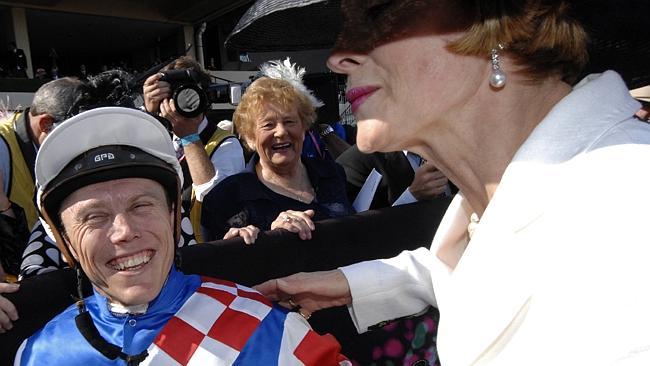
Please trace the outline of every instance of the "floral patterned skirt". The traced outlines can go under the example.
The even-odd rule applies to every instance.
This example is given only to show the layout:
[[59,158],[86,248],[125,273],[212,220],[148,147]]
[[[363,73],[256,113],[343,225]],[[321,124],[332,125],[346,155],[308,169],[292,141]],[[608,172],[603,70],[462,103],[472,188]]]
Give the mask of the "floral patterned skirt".
[[344,350],[355,366],[431,366],[440,365],[436,349],[436,341],[439,316],[438,310],[432,307],[426,313],[413,317],[397,320],[382,327],[363,334]]

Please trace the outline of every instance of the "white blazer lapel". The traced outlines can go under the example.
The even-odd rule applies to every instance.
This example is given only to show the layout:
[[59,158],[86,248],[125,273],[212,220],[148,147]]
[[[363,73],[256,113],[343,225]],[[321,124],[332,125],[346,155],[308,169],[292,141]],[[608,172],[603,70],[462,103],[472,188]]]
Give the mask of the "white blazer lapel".
[[[499,347],[507,343],[525,317],[528,303],[534,293],[536,281],[545,273],[539,258],[544,257],[547,246],[541,240],[540,230],[553,229],[534,225],[545,213],[547,205],[552,205],[563,184],[565,163],[588,148],[602,133],[620,121],[630,117],[638,108],[638,104],[630,97],[610,103],[599,103],[609,96],[598,93],[625,86],[616,73],[608,72],[592,77],[590,83],[578,85],[572,93],[555,106],[531,134],[507,168],[497,189],[461,259],[445,280],[438,298],[441,315],[438,343],[442,361],[448,366],[480,364],[499,352]],[[433,250],[447,251],[451,248],[459,248],[459,243],[443,242],[433,246]],[[603,89],[598,84],[610,86]],[[439,259],[445,257],[438,252]],[[613,95],[627,95],[619,92]],[[450,239],[458,239],[452,235]]]
[[[530,241],[521,239],[521,232],[543,214],[544,197],[549,191],[540,192],[541,186],[552,190],[537,167],[510,165],[497,192],[491,202],[458,264],[450,275],[444,296],[438,300],[441,312],[439,345],[443,362],[449,365],[470,365],[489,349],[509,327],[515,325],[517,317],[522,315],[533,290],[531,285],[535,271],[535,248],[528,247]],[[440,248],[446,247],[443,242]]]

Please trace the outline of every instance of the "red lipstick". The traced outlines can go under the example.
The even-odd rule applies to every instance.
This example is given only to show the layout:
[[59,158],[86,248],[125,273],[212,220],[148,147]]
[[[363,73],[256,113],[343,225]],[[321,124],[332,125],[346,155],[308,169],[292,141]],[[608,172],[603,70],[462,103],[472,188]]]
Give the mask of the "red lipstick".
[[367,86],[362,87],[357,87],[350,89],[346,93],[346,98],[351,105],[352,113],[355,113],[356,111],[366,99],[376,91],[379,87]]

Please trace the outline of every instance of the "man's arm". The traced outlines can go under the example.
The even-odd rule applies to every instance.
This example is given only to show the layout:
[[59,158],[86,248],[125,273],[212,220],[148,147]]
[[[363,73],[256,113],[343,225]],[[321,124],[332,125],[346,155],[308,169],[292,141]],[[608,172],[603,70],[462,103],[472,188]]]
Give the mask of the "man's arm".
[[237,138],[233,137],[229,137],[224,140],[212,154],[210,160],[215,172],[214,177],[206,183],[201,184],[193,183],[196,200],[202,202],[204,197],[211,189],[222,181],[227,177],[242,172],[245,168],[244,153],[242,147]]
[[443,173],[438,170],[435,166],[429,163],[425,163],[416,169],[414,179],[408,189],[415,198],[419,200],[427,200],[434,199],[449,192],[448,180]]
[[192,179],[194,185],[201,185],[209,182],[215,175],[215,169],[205,150],[205,147],[200,139],[185,146],[183,146],[186,160]]
[[431,200],[440,197],[450,195],[449,183],[447,178],[436,167],[429,163],[425,163],[416,169],[413,182],[411,184],[393,204],[394,205],[398,205],[415,202],[417,200]]
[[215,174],[214,168],[205,150],[205,148],[198,135],[198,128],[205,115],[202,114],[193,118],[186,118],[177,113],[173,100],[165,99],[160,103],[160,113],[162,117],[168,120],[171,124],[175,135],[181,138],[181,144],[183,147],[186,161],[194,184],[199,185],[209,182]]

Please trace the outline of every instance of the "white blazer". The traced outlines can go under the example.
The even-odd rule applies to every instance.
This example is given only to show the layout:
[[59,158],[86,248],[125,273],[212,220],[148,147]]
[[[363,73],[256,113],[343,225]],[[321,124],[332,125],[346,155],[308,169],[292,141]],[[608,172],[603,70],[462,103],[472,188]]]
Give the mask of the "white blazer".
[[470,241],[466,232],[471,211],[461,194],[455,198],[441,223],[430,248],[403,253],[392,259],[365,262],[342,268],[351,288],[353,300],[350,312],[359,332],[379,322],[416,313],[430,304],[438,307],[441,314],[438,335],[438,352],[443,366],[480,365],[650,365],[650,125],[631,118],[640,106],[629,94],[618,74],[610,71],[586,79],[552,109],[521,147],[507,168],[497,189]]

